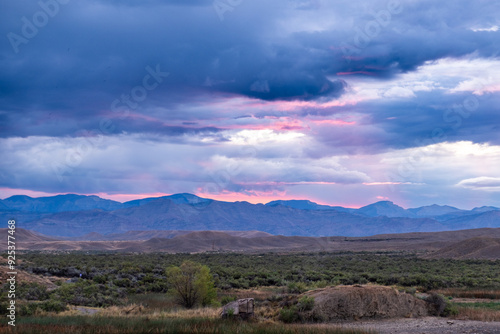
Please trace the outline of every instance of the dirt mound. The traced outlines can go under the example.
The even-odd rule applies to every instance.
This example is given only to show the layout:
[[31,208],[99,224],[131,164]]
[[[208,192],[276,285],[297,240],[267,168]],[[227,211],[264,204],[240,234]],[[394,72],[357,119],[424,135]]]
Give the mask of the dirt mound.
[[[54,241],[58,239],[50,237],[31,230],[27,230],[22,228],[16,228],[13,236],[18,240],[22,240],[24,242],[50,241]],[[2,236],[0,243],[2,245],[7,243],[7,237],[9,229],[7,228],[0,228],[0,236]]]
[[[459,231],[379,235],[368,237],[327,237],[271,236],[264,232],[252,231],[183,231],[171,230],[133,231],[104,235],[92,233],[82,237],[72,238],[49,237],[33,231],[17,228],[16,233],[16,250],[54,250],[58,251],[81,250],[112,250],[130,252],[195,252],[218,251],[253,252],[274,251],[389,251],[398,250],[413,251],[417,250],[436,251],[444,247],[450,246],[428,257],[473,258],[496,259],[500,258],[500,249],[497,242],[491,242],[491,238],[500,238],[500,228],[467,230]],[[0,249],[7,249],[7,229],[3,227],[0,231]],[[467,246],[466,239],[477,238],[490,239],[487,243],[472,242],[477,246]],[[464,249],[469,251],[464,253]]]
[[500,238],[482,237],[477,237],[458,242],[443,248],[436,252],[429,255],[428,258],[443,258],[466,259],[500,259]]
[[315,318],[326,321],[337,320],[356,320],[364,318],[387,318],[410,317],[419,317],[428,315],[427,303],[409,294],[399,292],[393,288],[380,286],[359,285],[355,286],[343,286],[329,287],[308,292],[304,294],[314,298],[314,307],[312,311]]
[[[19,269],[15,267],[14,271],[18,274],[16,274],[16,281],[24,283],[37,283],[46,286],[50,291],[58,287],[54,282],[58,280],[63,280],[55,277],[43,277],[35,275]],[[11,276],[8,272],[13,272],[6,266],[3,265],[6,264],[6,260],[4,258],[0,257],[2,259],[0,267],[0,287],[7,282],[6,280]]]

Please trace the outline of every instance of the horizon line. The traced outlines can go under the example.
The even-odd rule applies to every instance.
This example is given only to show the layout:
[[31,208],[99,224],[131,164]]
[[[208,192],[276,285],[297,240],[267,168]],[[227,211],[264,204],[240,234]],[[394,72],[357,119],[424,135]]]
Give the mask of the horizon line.
[[[412,208],[410,207],[406,208],[388,199],[384,199],[361,206],[355,205],[346,206],[337,204],[324,203],[307,198],[289,198],[283,199],[284,196],[277,196],[274,200],[266,196],[267,201],[259,201],[259,196],[253,196],[245,195],[255,199],[258,201],[250,201],[246,199],[238,199],[228,200],[228,197],[235,196],[230,194],[228,196],[222,195],[209,195],[212,197],[204,197],[205,195],[194,193],[184,192],[168,194],[169,193],[157,193],[135,194],[119,194],[97,193],[86,194],[69,192],[53,193],[47,193],[28,190],[23,193],[14,194],[1,199],[0,200],[5,200],[14,196],[26,196],[34,199],[39,198],[53,197],[62,195],[93,196],[103,199],[111,200],[122,204],[130,201],[153,198],[159,198],[185,194],[192,195],[200,198],[217,201],[231,203],[242,202],[246,202],[254,205],[259,204],[265,205],[274,201],[308,201],[315,204],[334,207],[341,207],[349,209],[357,209],[377,203],[384,202],[389,202],[406,210],[436,205],[441,206],[447,206],[462,210],[472,210],[476,208],[487,207],[490,205],[477,206],[471,209],[463,209],[447,204],[438,204],[434,203]],[[38,196],[34,194],[29,195],[25,193],[38,193]]]

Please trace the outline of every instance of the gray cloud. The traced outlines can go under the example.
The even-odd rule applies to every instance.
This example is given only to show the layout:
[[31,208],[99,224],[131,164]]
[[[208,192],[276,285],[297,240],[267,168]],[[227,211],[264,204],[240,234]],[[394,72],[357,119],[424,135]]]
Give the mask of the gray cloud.
[[[96,0],[89,2],[70,2],[58,5],[57,13],[47,16],[47,23],[31,27],[44,10],[38,2],[5,2],[0,13],[0,100],[0,137],[3,142],[0,187],[25,188],[56,192],[160,192],[191,191],[201,184],[212,182],[206,165],[216,156],[245,160],[235,153],[231,136],[244,129],[270,129],[277,134],[295,132],[303,134],[309,140],[280,143],[262,140],[253,164],[246,160],[240,175],[226,185],[234,191],[288,189],[280,183],[331,181],[346,187],[377,179],[370,172],[339,165],[330,170],[316,164],[324,157],[371,155],[441,142],[467,141],[500,145],[499,92],[495,91],[481,95],[466,91],[450,92],[450,85],[417,92],[400,86],[380,97],[323,107],[322,103],[342,100],[358,89],[356,78],[384,84],[409,73],[417,73],[420,66],[444,58],[499,59],[500,31],[476,30],[499,24],[500,2],[435,1],[401,2],[399,7],[390,1],[255,0],[242,2],[225,13],[222,22],[211,0],[129,1]],[[96,142],[77,165],[60,180],[55,181],[52,163],[68,164],[68,154],[89,142]],[[452,108],[474,98],[479,101],[467,117]],[[284,159],[290,163],[289,168],[267,168],[268,178],[261,166]],[[350,126],[314,121],[354,119]],[[160,69],[165,75],[155,82],[147,68]],[[479,187],[479,183],[464,182],[461,186]],[[351,191],[352,199],[359,195],[357,188]],[[370,198],[378,196],[372,187],[369,192]],[[316,186],[309,188],[328,196]],[[12,33],[24,41],[13,40]],[[52,5],[57,0],[44,0]]]
[[467,179],[460,181],[457,185],[462,187],[469,188],[478,189],[491,190],[495,190],[500,191],[500,178],[495,177],[491,177],[481,176],[483,177],[479,177],[468,179]]

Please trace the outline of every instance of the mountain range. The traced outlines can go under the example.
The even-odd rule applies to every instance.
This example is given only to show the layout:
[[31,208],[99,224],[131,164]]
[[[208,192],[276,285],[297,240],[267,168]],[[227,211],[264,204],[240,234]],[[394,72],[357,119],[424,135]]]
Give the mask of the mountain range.
[[169,196],[136,200],[122,203],[94,196],[70,194],[35,198],[22,195],[16,195],[0,201],[0,227],[7,227],[8,219],[16,219],[17,226],[51,236],[66,237],[78,237],[91,233],[98,233],[104,235],[137,231],[168,230],[211,231],[244,231],[257,230],[275,235],[296,236],[363,236],[390,233],[427,232],[447,231],[489,227],[500,227],[500,209],[495,207],[482,207],[469,210],[463,210],[449,206],[432,205],[417,208],[405,209],[389,201],[377,202],[358,209],[324,205],[305,200],[273,201],[266,204],[253,204],[246,202],[226,202],[203,198],[190,194],[177,194]]

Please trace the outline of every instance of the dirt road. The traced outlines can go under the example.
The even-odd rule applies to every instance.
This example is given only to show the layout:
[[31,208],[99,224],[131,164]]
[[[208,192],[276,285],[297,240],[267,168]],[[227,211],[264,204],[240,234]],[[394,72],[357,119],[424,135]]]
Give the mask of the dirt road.
[[366,321],[362,321],[340,325],[345,328],[362,329],[372,329],[378,333],[383,334],[391,334],[395,333],[400,334],[474,334],[500,334],[500,322],[485,322],[475,321],[453,320],[443,318],[429,317],[414,319],[399,319]]

